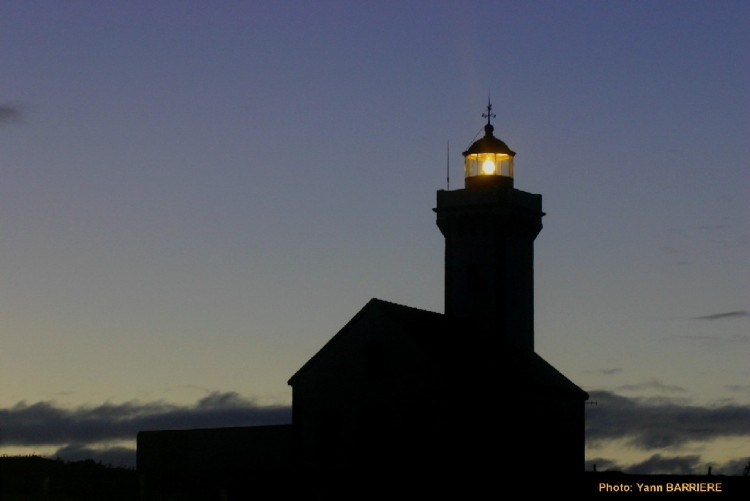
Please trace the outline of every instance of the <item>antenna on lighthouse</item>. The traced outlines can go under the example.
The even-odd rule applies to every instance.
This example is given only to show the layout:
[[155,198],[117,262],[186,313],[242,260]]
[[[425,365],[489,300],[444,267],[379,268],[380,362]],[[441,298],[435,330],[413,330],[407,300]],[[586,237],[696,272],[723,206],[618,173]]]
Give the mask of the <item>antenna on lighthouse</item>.
[[450,188],[450,156],[449,139],[447,142],[447,146],[446,167],[446,177],[447,185],[446,189],[449,190]]

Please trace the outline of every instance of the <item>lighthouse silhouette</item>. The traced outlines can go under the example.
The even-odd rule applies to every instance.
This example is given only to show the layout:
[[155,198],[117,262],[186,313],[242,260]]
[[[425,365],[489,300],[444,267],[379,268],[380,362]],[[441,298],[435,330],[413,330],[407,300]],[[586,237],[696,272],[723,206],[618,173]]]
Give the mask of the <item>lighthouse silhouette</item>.
[[423,496],[451,494],[469,496],[500,492],[525,475],[553,470],[556,481],[529,486],[529,494],[576,492],[584,471],[584,407],[589,395],[537,354],[534,343],[534,242],[542,227],[542,196],[515,189],[515,152],[494,134],[492,105],[488,102],[483,135],[464,151],[464,188],[438,191],[435,209],[437,227],[445,238],[445,296],[443,313],[427,311],[373,297],[287,381],[292,388],[292,422],[288,425],[215,429],[142,431],[138,435],[138,469],[145,498],[180,494],[186,497],[220,493],[225,499],[242,499],[248,492],[308,496],[312,499],[390,499],[406,495]]

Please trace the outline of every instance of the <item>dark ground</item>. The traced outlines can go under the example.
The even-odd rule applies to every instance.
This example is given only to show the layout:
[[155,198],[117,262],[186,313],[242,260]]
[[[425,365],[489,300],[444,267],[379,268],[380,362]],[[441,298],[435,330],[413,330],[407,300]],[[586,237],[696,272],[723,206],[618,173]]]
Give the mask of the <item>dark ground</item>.
[[[107,466],[90,460],[73,462],[43,458],[36,456],[0,457],[0,501],[139,501],[139,483],[137,470]],[[569,479],[555,479],[549,475],[539,475],[538,481],[531,482],[527,479],[514,481],[513,492],[526,491],[530,499],[535,498],[535,485],[545,485],[545,491],[554,493],[556,484],[560,486],[559,495],[566,498],[581,500],[622,500],[646,498],[651,499],[689,500],[700,499],[708,501],[731,500],[750,500],[750,476],[696,475],[636,475],[617,472],[585,472],[581,478],[580,494],[571,493],[572,483]],[[498,477],[498,491],[506,490],[502,482]]]
[[35,501],[39,500],[50,501],[136,501],[139,496],[139,486],[137,473],[134,469],[116,468],[101,464],[90,460],[71,462],[43,458],[38,456],[9,456],[0,458],[0,501]]

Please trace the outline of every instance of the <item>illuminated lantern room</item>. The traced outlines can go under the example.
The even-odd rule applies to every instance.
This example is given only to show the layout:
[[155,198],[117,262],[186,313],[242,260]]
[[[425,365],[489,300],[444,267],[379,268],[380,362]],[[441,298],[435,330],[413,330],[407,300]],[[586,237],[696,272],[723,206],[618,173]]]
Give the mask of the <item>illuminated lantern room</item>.
[[494,127],[490,120],[496,116],[491,111],[492,105],[488,102],[487,113],[482,116],[487,118],[487,123],[484,128],[485,135],[470,146],[463,154],[465,158],[465,188],[469,188],[490,185],[494,186],[501,185],[513,187],[513,160],[516,153],[509,148],[507,144],[493,135]]

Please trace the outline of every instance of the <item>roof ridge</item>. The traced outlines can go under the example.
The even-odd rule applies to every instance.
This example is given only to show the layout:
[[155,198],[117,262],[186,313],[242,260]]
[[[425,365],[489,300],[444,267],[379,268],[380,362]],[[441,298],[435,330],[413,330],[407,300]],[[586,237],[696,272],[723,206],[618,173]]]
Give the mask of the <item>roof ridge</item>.
[[377,302],[382,303],[389,306],[393,306],[417,311],[430,314],[443,315],[443,313],[437,312],[399,303],[374,297],[367,302],[370,303]]
[[313,362],[334,343],[338,342],[342,334],[349,330],[355,324],[370,310],[374,308],[386,308],[392,311],[399,311],[403,312],[416,313],[423,316],[429,316],[435,319],[440,318],[444,318],[444,314],[401,304],[373,297],[350,319],[311,357],[288,379],[288,385],[301,373],[306,371],[307,367]]

